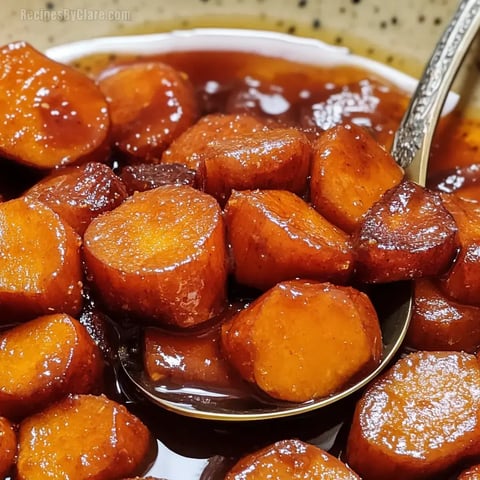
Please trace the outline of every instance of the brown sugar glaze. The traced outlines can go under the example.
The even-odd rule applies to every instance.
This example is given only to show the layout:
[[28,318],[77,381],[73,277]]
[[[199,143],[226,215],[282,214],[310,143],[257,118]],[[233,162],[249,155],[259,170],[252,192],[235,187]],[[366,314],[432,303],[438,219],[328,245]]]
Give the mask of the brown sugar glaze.
[[[315,67],[247,53],[231,52],[179,52],[148,57],[148,61],[155,60],[162,61],[187,74],[196,87],[202,114],[217,112],[248,112],[282,125],[297,126],[304,130],[312,140],[326,128],[342,121],[354,122],[369,129],[375,138],[388,149],[408,101],[407,97],[381,79],[361,70],[348,67]],[[123,377],[120,371],[118,380],[110,385],[111,395],[120,399],[149,426],[157,439],[158,451],[150,475],[171,480],[220,480],[239,457],[281,439],[298,438],[324,448],[334,455],[341,455],[354,403],[358,395],[329,407],[297,417],[250,423],[228,423],[193,419],[174,414],[146,402]],[[463,118],[461,112],[454,112],[442,120],[436,136],[429,170],[434,185],[439,184],[457,169],[475,163],[480,140],[480,124],[477,120]],[[118,58],[114,55],[88,57],[74,65],[94,77],[107,66],[140,61],[138,57]]]

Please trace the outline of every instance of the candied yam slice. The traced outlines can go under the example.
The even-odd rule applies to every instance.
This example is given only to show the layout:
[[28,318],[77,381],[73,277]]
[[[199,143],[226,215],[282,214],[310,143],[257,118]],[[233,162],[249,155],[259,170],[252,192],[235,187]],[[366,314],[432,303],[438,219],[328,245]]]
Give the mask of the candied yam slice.
[[14,464],[17,450],[17,437],[12,423],[6,418],[0,416],[0,478],[7,478]]
[[318,447],[296,439],[279,441],[260,450],[247,455],[238,461],[226,475],[225,480],[263,480],[269,478],[280,480],[303,479],[313,479],[326,480],[330,479],[343,480],[360,480],[359,476],[353,472],[350,468],[339,460]]
[[403,177],[403,171],[396,163],[389,153],[385,151],[367,131],[360,127],[348,124],[336,126],[324,132],[314,144],[311,171],[311,178],[310,187],[312,204],[325,218],[349,233],[355,230],[370,207],[389,189],[399,184]]
[[195,188],[198,185],[196,172],[179,163],[168,164],[146,163],[139,163],[141,164],[127,165],[121,169],[120,176],[126,188],[129,196],[136,192],[141,192],[163,186],[170,185],[187,185]]
[[220,340],[219,330],[215,328],[212,332],[199,335],[190,334],[186,335],[168,333],[156,328],[147,328],[144,333],[144,351],[143,355],[145,370],[150,379],[154,382],[177,386],[194,385],[198,386],[227,387],[232,386],[233,382],[231,369],[221,353],[219,344]]
[[389,282],[440,274],[448,269],[455,255],[457,246],[457,227],[452,217],[443,205],[439,195],[410,181],[404,181],[384,194],[381,199],[370,208],[353,236],[353,248],[356,255],[356,276],[359,281],[368,282]]
[[480,205],[476,202],[460,198],[454,194],[444,194],[442,197],[443,203],[454,219],[458,228],[459,250],[452,267],[449,271],[447,276],[442,279],[442,287],[447,295],[459,302],[469,304],[480,306]]
[[80,255],[80,239],[71,228],[62,221],[58,215],[45,205],[35,200],[20,198],[0,204],[0,269],[0,310],[3,322],[7,323],[51,313],[67,313],[75,316],[80,310],[82,305],[82,273]]
[[203,189],[224,204],[233,189],[241,190],[257,188],[264,189],[282,189],[302,194],[306,189],[310,164],[311,146],[306,136],[294,128],[265,129],[261,122],[248,116],[226,116],[220,117],[212,115],[199,122],[177,140],[162,158],[162,162],[173,162],[182,163],[196,171]]
[[75,319],[65,314],[56,314],[43,316],[20,325],[0,335],[0,414],[12,418],[24,417],[28,414],[39,410],[71,393],[89,393],[97,389],[102,382],[103,359],[100,351],[84,327]]
[[398,360],[390,370],[371,384],[357,404],[348,438],[346,459],[348,464],[361,476],[370,480],[416,480],[432,478],[468,457],[480,454],[480,364],[474,355],[457,352],[416,352]]
[[84,234],[84,251],[87,270],[97,291],[106,305],[114,311],[124,311],[156,321],[183,327],[190,326],[205,321],[220,311],[224,304],[227,272],[225,236],[222,215],[219,205],[211,196],[187,186],[166,186],[133,195],[117,208],[94,219]]
[[103,396],[81,395],[72,395],[37,414],[29,417],[20,424],[19,435],[19,447],[17,465],[17,480],[39,480],[45,478],[46,473],[57,478],[112,480],[137,474],[144,469],[150,446],[150,433],[143,423],[123,406]]
[[233,114],[222,114],[218,113],[204,116],[172,142],[168,149],[162,154],[162,163],[178,163],[186,165],[190,169],[196,171],[198,175],[202,174],[201,168],[213,145],[238,135],[249,135],[253,133],[267,129],[264,122],[255,117],[249,115]]
[[107,165],[95,162],[90,162],[80,166],[68,167],[54,172],[36,184],[25,193],[27,197],[39,200],[60,215],[79,235],[83,235],[86,228],[93,218],[104,212],[113,209],[128,197],[126,188],[121,179]]
[[329,395],[347,386],[356,376],[367,373],[379,363],[382,350],[381,332],[376,313],[368,297],[356,289],[329,284],[296,280],[279,283],[222,326],[222,348],[227,358],[245,380],[255,384],[266,393],[275,398],[288,401],[301,402]]
[[470,467],[460,473],[460,474],[457,478],[457,480],[480,480],[480,464],[478,464]]
[[409,347],[420,350],[463,351],[474,353],[480,348],[480,307],[458,303],[447,296],[439,284],[438,279],[422,278],[414,281],[414,303],[413,312],[406,338],[406,343]]
[[0,49],[0,80],[2,84],[2,95],[0,99],[0,155],[34,167],[45,169],[77,162],[102,148],[107,139],[110,124],[106,101],[99,89],[91,79],[71,67],[53,61],[25,42],[19,42],[6,45]]
[[198,108],[194,89],[186,75],[163,63],[150,61],[111,67],[102,72],[98,79],[99,86],[108,102],[112,126],[112,139],[116,147],[131,159],[142,159],[148,161],[154,161],[160,159],[162,153],[176,137],[188,128],[197,118]]
[[343,232],[325,219],[299,197],[289,191],[271,190],[233,191],[225,210],[225,217],[227,228],[227,235],[233,257],[235,278],[240,283],[263,290],[267,289],[282,281],[297,278],[304,278],[345,284],[353,270],[353,255],[349,237]]

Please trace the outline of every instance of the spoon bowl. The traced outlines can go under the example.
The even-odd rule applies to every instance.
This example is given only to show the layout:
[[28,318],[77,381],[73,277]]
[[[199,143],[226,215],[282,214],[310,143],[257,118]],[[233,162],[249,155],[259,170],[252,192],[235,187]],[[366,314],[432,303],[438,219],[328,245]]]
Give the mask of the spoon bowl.
[[[368,293],[378,313],[383,337],[383,351],[380,364],[366,376],[333,395],[299,404],[275,401],[256,394],[246,396],[243,391],[204,391],[200,389],[172,388],[152,383],[144,373],[141,355],[141,329],[133,328],[128,335],[122,334],[118,357],[124,373],[140,393],[152,402],[168,410],[187,416],[211,420],[242,421],[263,420],[297,415],[315,410],[342,400],[362,388],[380,373],[396,355],[406,334],[412,310],[411,282],[372,286]],[[202,29],[164,34],[103,38],[83,41],[52,48],[46,52],[50,57],[61,62],[70,63],[92,54],[147,55],[169,52],[200,50],[218,50],[252,52],[308,64],[327,66],[342,65],[358,67],[384,79],[407,93],[412,93],[418,84],[413,78],[382,64],[351,54],[344,48],[330,46],[315,40],[298,38],[282,34],[246,30]],[[454,108],[458,100],[458,95],[451,94],[447,97],[442,113],[448,113]]]

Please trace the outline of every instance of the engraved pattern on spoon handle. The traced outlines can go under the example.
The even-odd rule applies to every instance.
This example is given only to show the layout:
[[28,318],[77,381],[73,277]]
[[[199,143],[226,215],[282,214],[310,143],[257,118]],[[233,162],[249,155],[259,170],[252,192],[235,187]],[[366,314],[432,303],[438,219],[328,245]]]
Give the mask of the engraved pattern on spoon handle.
[[461,0],[452,20],[437,44],[420,80],[406,113],[395,136],[391,152],[398,164],[404,168],[408,167],[414,160],[416,156],[423,156],[416,170],[414,180],[424,184],[430,146],[434,131],[446,97],[457,72],[470,45],[480,27],[480,0]]

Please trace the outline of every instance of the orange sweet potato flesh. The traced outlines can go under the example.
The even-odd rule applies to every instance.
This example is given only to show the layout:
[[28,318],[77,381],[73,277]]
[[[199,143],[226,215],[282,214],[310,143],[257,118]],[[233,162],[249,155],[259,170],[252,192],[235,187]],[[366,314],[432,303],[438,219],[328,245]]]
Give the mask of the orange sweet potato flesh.
[[222,348],[227,358],[245,380],[255,384],[268,395],[278,399],[296,402],[302,402],[332,394],[346,386],[358,375],[368,373],[379,363],[382,349],[381,333],[376,313],[368,297],[354,288],[338,286],[326,283],[296,280],[279,283],[222,326]]
[[239,460],[227,474],[224,480],[263,480],[269,478],[278,480],[307,479],[327,480],[331,479],[360,480],[359,476],[354,473],[350,468],[339,460],[318,447],[296,439],[279,441],[258,451],[252,453]]
[[67,313],[75,316],[80,311],[82,304],[82,273],[80,255],[80,240],[76,233],[61,220],[59,216],[48,207],[38,201],[21,198],[0,204],[0,249],[3,253],[0,257],[0,310],[4,323],[33,318],[40,315],[52,313]]
[[6,418],[0,416],[0,478],[7,478],[13,466],[15,460],[17,449],[17,437],[12,423]]
[[37,199],[51,208],[79,234],[83,235],[86,228],[93,218],[104,212],[114,208],[127,198],[128,194],[125,186],[120,178],[105,164],[94,162],[90,162],[76,167],[67,167],[50,175],[37,183],[25,193],[26,197]]
[[75,319],[65,314],[56,314],[43,316],[20,325],[0,335],[0,414],[9,418],[19,418],[39,410],[71,393],[89,393],[98,389],[101,383],[104,363],[101,353],[85,328]]
[[362,478],[373,480],[416,480],[431,478],[449,469],[457,463],[480,453],[480,364],[474,355],[457,352],[415,352],[401,359],[384,375],[373,382],[357,404],[347,442],[346,461]]
[[458,303],[446,296],[437,279],[423,278],[415,280],[414,287],[414,308],[406,339],[406,345],[414,349],[423,350],[465,351],[474,354],[480,347],[480,307]]
[[456,253],[457,243],[457,227],[451,215],[444,207],[438,194],[425,189],[410,181],[405,181],[386,192],[378,202],[367,212],[358,228],[353,235],[353,247],[356,258],[356,277],[360,282],[388,282],[441,274],[449,268]]
[[81,395],[73,395],[37,414],[29,417],[20,424],[19,435],[19,450],[17,464],[17,480],[39,480],[45,478],[46,472],[54,478],[112,480],[137,474],[147,456],[150,444],[150,434],[144,424],[123,406],[103,396]]
[[471,201],[460,198],[453,194],[443,194],[442,199],[445,206],[452,215],[458,227],[458,235],[460,247],[459,252],[452,267],[445,278],[442,279],[442,286],[447,295],[459,302],[469,304],[480,306],[480,205],[476,202]]
[[191,326],[207,320],[224,307],[227,274],[225,234],[220,207],[211,196],[187,186],[166,186],[133,195],[117,208],[94,219],[84,234],[84,252],[87,270],[97,291],[106,305],[113,311],[123,311],[155,321],[183,327]]
[[75,163],[103,148],[107,139],[110,123],[106,101],[96,84],[85,75],[70,67],[53,61],[24,42],[16,42],[0,48],[0,80],[2,84],[2,95],[0,101],[0,155],[31,166],[43,169]]
[[393,159],[373,138],[367,131],[360,127],[348,124],[336,126],[324,132],[313,146],[310,187],[312,204],[324,217],[350,234],[358,226],[367,210],[389,189],[399,184],[404,174],[402,169],[397,165]]
[[459,476],[458,475],[457,480],[480,480],[480,464],[472,466],[471,467],[461,472]]
[[[264,189],[282,189],[301,194],[306,190],[308,173],[310,168],[311,146],[306,136],[295,128],[279,128],[268,130],[261,128],[263,124],[248,117],[225,116],[219,119],[208,117],[177,140],[162,158],[162,162],[170,162],[183,163],[188,167],[197,171],[204,190],[213,196],[223,205],[233,189],[240,190],[257,188]],[[198,139],[198,142],[192,143],[192,139]]]
[[176,137],[194,123],[199,113],[194,89],[186,75],[163,63],[151,61],[112,67],[101,73],[98,83],[108,102],[112,125],[112,140],[114,145],[131,160],[158,161],[162,153]]
[[212,332],[199,335],[176,335],[154,328],[147,328],[144,333],[144,364],[146,373],[152,381],[183,386],[188,385],[220,387],[228,387],[233,385],[232,370],[222,355],[219,347],[220,339],[219,330],[215,328]]
[[270,288],[280,281],[293,279],[298,277],[337,283],[346,283],[353,270],[353,255],[349,236],[326,220],[304,201],[291,192],[276,190],[257,190],[253,191],[233,191],[225,210],[225,217],[227,228],[227,236],[233,258],[235,279],[240,283],[263,290]]

